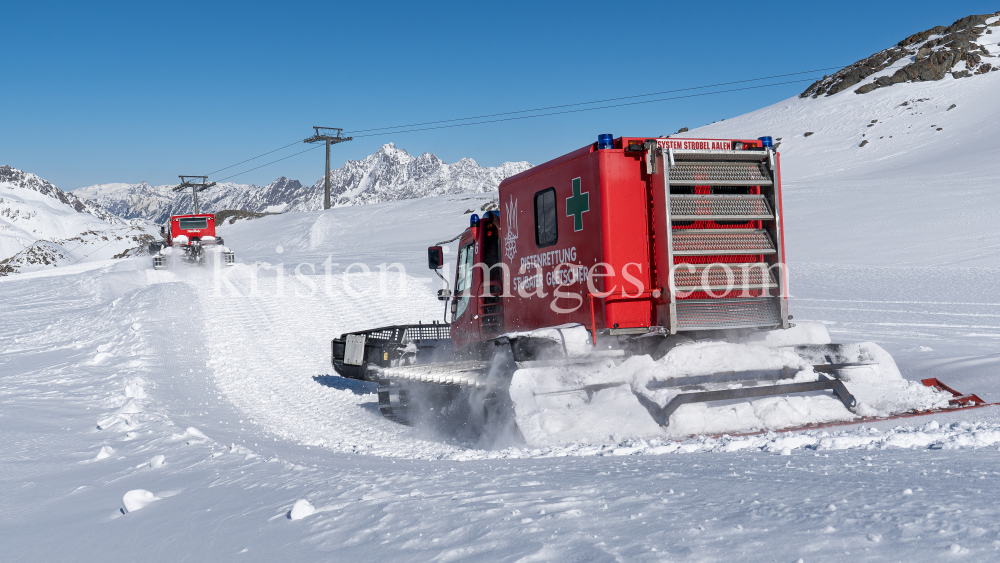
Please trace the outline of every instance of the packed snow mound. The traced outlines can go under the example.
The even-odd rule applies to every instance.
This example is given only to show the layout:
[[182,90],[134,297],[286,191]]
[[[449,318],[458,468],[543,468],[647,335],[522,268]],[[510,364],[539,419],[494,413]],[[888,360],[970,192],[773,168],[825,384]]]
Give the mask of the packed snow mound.
[[939,26],[912,35],[901,41],[897,45],[868,57],[816,82],[801,94],[801,98],[829,96],[863,84],[853,91],[857,94],[864,94],[877,89],[905,82],[931,81],[942,80],[950,74],[953,78],[964,78],[993,71],[1000,71],[1000,63],[997,59],[997,37],[991,28],[1000,27],[1000,12],[992,14],[973,15],[960,19],[949,27]]
[[[678,378],[722,373],[789,369],[794,377],[781,383],[817,381],[820,375],[813,371],[812,362],[827,362],[810,354],[820,349],[815,346],[769,348],[765,346],[714,340],[686,341],[673,346],[659,361],[647,355],[633,356],[618,365],[611,358],[582,365],[569,363],[560,365],[522,368],[514,372],[511,388],[517,426],[526,442],[533,447],[564,445],[574,443],[616,443],[627,440],[676,439],[694,435],[742,434],[791,428],[814,423],[860,420],[864,417],[884,417],[914,410],[945,408],[952,396],[903,378],[889,354],[872,342],[840,345],[838,361],[864,364],[841,371],[840,376],[859,403],[853,413],[828,392],[767,397],[755,400],[736,400],[727,404],[695,403],[682,405],[670,416],[668,426],[660,427],[639,400],[640,395],[663,407],[678,394],[691,391]],[[729,389],[738,383],[708,383],[698,387],[706,391]],[[653,382],[669,384],[666,388],[655,386]]]
[[128,491],[123,497],[123,506],[122,513],[134,512],[143,508],[156,501],[162,499],[151,492],[147,490],[139,489]]
[[507,333],[502,335],[512,339],[522,337],[547,340],[552,342],[555,348],[560,351],[563,355],[572,357],[586,355],[592,351],[591,336],[587,328],[577,322],[529,331]]
[[[431,153],[425,153],[416,158],[389,142],[364,160],[352,160],[330,173],[331,198],[335,206],[359,205],[443,195],[494,192],[502,181],[531,167],[528,162],[506,162],[496,167],[483,167],[466,157],[449,165]],[[324,181],[322,177],[312,185],[303,185],[298,181],[281,177],[264,187],[228,182],[220,183],[198,196],[201,209],[206,212],[233,210],[260,213],[275,213],[321,210],[324,202]],[[94,185],[77,189],[74,193],[92,199],[115,214],[127,218],[141,218],[161,223],[171,215],[189,212],[193,205],[191,194],[172,192],[173,185],[154,186],[143,182],[138,184],[116,183]]]
[[315,513],[316,509],[307,499],[298,499],[288,514],[288,518],[291,520],[300,520]]

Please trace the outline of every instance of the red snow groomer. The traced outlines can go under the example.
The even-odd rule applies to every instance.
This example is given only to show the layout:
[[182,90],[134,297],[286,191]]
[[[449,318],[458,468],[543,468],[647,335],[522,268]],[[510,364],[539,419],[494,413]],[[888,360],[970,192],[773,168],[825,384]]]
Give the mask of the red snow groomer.
[[214,214],[171,215],[166,225],[162,225],[160,229],[163,241],[151,243],[149,250],[153,257],[154,269],[164,269],[168,267],[169,262],[176,260],[188,264],[203,265],[210,254],[218,254],[222,264],[232,266],[235,262],[234,253],[224,245],[224,240],[216,235]]
[[198,198],[198,193],[216,185],[216,182],[208,182],[207,176],[180,175],[181,183],[171,189],[175,192],[182,192],[190,187],[194,214],[171,216],[165,225],[161,225],[160,230],[163,241],[151,243],[148,251],[153,257],[154,269],[166,269],[172,261],[198,265],[204,265],[208,256],[214,257],[220,265],[233,266],[235,262],[234,253],[224,245],[222,238],[216,236],[215,214],[200,213]]
[[[343,377],[379,382],[380,410],[387,416],[407,423],[434,409],[435,419],[460,410],[462,423],[511,411],[509,388],[514,371],[540,365],[621,362],[629,356],[647,354],[657,361],[679,344],[705,339],[775,342],[795,332],[788,311],[780,163],[770,137],[721,140],[600,136],[597,142],[504,180],[499,187],[499,210],[472,217],[470,226],[458,238],[453,291],[442,289],[438,298],[450,303],[451,322],[393,326],[345,334],[331,342],[333,367]],[[631,390],[662,428],[668,426],[672,415],[682,404],[828,391],[853,413],[858,403],[839,375],[842,370],[887,361],[896,369],[891,357],[875,345],[809,343],[794,348],[801,362],[794,368],[686,374]],[[429,248],[429,265],[443,280],[444,242]],[[592,393],[621,381],[568,390]],[[795,377],[804,367],[811,375]]]

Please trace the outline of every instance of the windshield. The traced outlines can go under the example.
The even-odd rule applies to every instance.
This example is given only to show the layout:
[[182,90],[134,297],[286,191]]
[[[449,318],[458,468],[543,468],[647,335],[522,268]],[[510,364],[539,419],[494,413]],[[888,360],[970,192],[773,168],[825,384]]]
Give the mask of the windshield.
[[196,217],[194,218],[179,218],[179,229],[184,230],[198,230],[207,228],[207,217]]
[[456,284],[456,294],[459,296],[456,311],[453,317],[453,321],[462,316],[468,306],[470,298],[470,294],[469,290],[472,284],[473,266],[474,255],[473,244],[469,243],[460,249]]

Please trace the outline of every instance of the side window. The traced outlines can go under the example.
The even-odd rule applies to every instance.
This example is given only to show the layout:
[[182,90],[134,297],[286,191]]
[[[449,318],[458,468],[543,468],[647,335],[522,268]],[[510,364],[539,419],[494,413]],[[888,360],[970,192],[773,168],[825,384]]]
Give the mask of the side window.
[[536,246],[540,248],[553,245],[557,242],[558,236],[557,228],[556,195],[555,188],[549,188],[535,194],[534,199]]
[[458,270],[456,274],[456,294],[457,304],[455,312],[453,315],[453,321],[461,317],[469,305],[473,273],[474,273],[473,266],[474,257],[473,244],[469,243],[461,248],[459,252],[458,266]]

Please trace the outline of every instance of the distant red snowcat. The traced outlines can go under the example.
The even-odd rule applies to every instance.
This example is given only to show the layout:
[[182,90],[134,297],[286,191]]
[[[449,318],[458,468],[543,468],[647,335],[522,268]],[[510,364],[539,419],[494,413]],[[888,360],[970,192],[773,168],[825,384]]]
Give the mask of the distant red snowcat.
[[224,265],[232,267],[235,263],[235,257],[233,252],[225,246],[222,238],[216,236],[214,213],[171,216],[167,223],[160,228],[164,241],[150,243],[149,252],[153,257],[154,269],[165,269],[172,260],[188,264],[203,265],[206,260],[206,256],[212,253],[218,254]]

